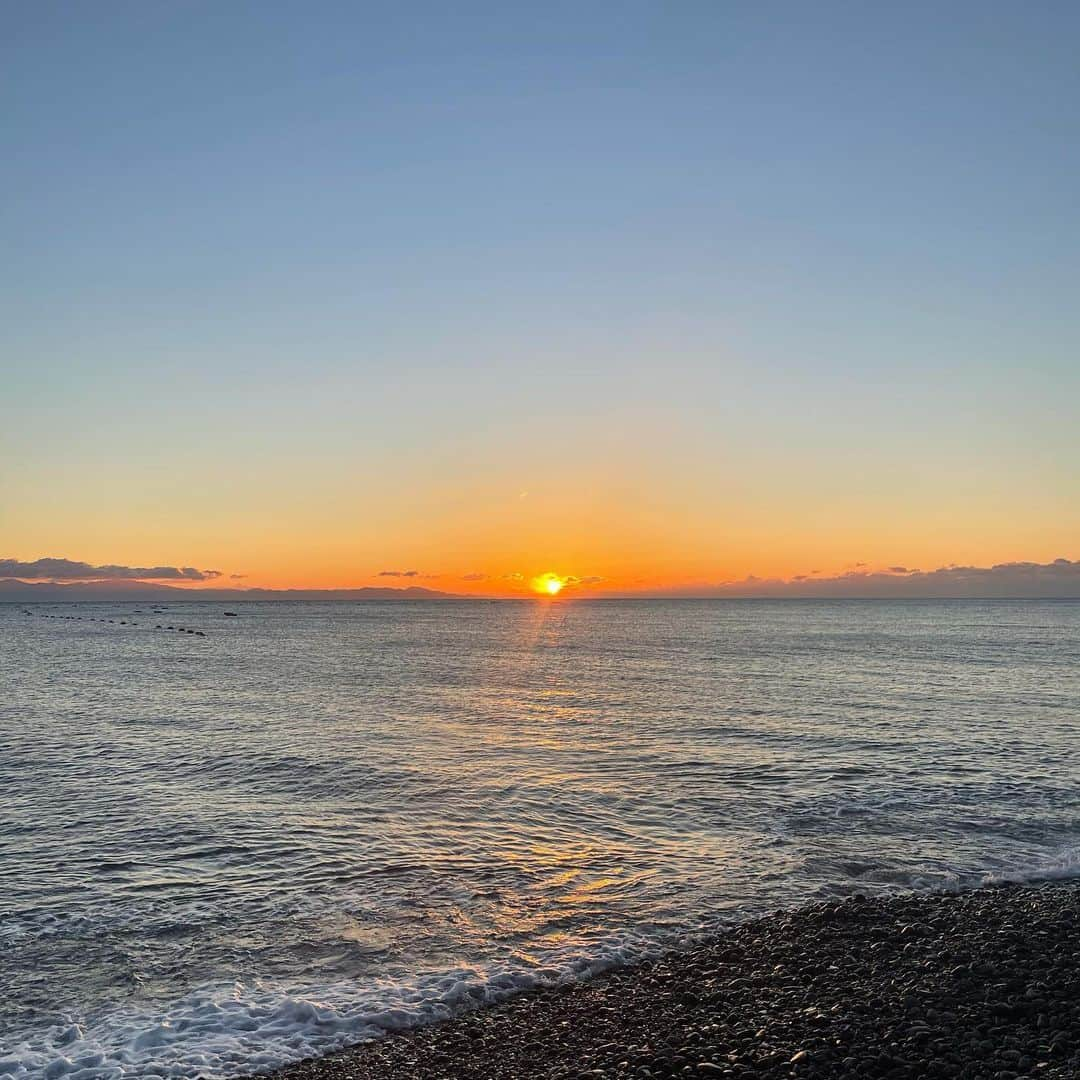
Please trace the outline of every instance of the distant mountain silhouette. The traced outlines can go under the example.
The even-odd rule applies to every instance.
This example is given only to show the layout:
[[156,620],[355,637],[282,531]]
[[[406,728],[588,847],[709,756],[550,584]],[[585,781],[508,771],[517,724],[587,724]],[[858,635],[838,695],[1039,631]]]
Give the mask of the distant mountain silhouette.
[[13,578],[0,579],[0,602],[127,601],[217,602],[290,600],[295,601],[434,600],[466,598],[450,593],[413,586],[402,588],[370,587],[350,589],[282,589],[186,588],[135,580],[66,583],[28,582]]

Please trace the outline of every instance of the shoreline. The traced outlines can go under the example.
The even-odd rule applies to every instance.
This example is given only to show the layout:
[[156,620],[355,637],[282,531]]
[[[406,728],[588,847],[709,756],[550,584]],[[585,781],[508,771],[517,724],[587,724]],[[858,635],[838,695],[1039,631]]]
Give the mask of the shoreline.
[[524,992],[507,1001],[263,1074],[278,1080],[495,1080],[499,1078],[748,1077],[888,1078],[957,1077],[966,1080],[1011,1080],[1030,1076],[1062,1080],[1080,1075],[1080,880],[1035,884],[1001,884],[958,893],[909,893],[879,898],[851,897],[760,917],[658,958],[604,972],[590,980]]

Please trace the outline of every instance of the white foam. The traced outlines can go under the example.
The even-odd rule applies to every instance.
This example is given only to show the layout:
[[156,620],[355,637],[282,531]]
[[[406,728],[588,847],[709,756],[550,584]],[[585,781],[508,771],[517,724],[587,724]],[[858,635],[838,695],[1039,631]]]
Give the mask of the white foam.
[[983,883],[988,884],[1016,883],[1020,884],[1035,883],[1043,881],[1066,880],[1080,877],[1080,846],[1065,849],[1047,859],[1036,861],[1029,865],[1010,870],[992,872],[984,876]]
[[296,995],[270,985],[238,983],[201,988],[172,1003],[162,1012],[113,1010],[78,1025],[72,1020],[18,1038],[16,1044],[0,1049],[0,1080],[119,1080],[123,1078],[222,1078],[274,1069],[288,1063],[445,1018],[454,1013],[494,1002],[531,987],[586,977],[644,954],[648,949],[641,943],[611,941],[591,958],[582,957],[561,968],[485,973],[469,968],[445,972],[409,988],[388,983],[364,989],[351,982],[308,987]]

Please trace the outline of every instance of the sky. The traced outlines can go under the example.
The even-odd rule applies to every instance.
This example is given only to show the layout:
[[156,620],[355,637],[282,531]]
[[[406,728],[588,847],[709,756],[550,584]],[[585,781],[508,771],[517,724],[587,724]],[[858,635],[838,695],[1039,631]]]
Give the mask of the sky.
[[30,565],[43,557],[140,569],[213,570],[217,584],[308,588],[411,584],[457,592],[513,595],[547,572],[594,593],[710,591],[745,581],[1080,560],[1080,214],[1080,69],[1075,63],[1080,7],[1071,3],[549,3],[541,4],[103,3],[37,3],[8,7],[0,56],[4,164],[0,177],[0,558]]

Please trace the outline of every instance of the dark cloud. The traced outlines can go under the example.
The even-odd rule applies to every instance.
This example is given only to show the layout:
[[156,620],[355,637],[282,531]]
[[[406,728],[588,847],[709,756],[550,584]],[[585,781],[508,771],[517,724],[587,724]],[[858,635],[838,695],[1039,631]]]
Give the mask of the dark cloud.
[[1060,558],[1049,563],[1021,562],[1002,563],[987,567],[951,565],[928,571],[892,566],[883,571],[853,570],[831,577],[809,578],[801,575],[791,579],[766,579],[753,576],[692,590],[684,590],[682,595],[745,597],[806,598],[889,598],[906,599],[959,598],[1013,599],[1036,598],[1080,599],[1080,561]]
[[7,558],[0,560],[0,577],[12,577],[25,580],[52,581],[148,580],[153,581],[206,581],[222,577],[222,572],[214,570],[202,570],[192,567],[157,566],[153,567],[132,567],[108,564],[97,566],[84,562],[60,558],[43,558],[28,562]]
[[379,572],[377,576],[384,577],[412,578],[420,576],[420,572],[414,569],[409,570],[384,570]]
[[248,574],[238,573],[234,573],[229,575],[230,579],[235,580],[239,580],[247,578]]
[[488,575],[478,572],[463,575],[462,580],[473,582],[486,580]]

